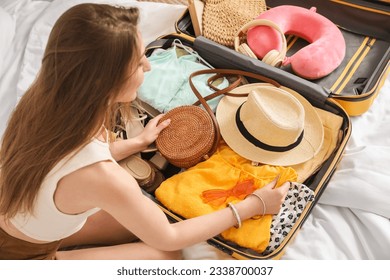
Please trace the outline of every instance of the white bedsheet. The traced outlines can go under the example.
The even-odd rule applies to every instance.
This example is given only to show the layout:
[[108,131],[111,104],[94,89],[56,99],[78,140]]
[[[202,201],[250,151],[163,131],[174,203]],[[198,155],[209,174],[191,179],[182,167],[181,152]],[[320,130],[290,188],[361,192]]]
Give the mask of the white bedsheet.
[[335,173],[331,179],[326,189],[296,238],[286,251],[284,259],[390,259],[390,149],[390,81],[388,77],[378,96],[369,110],[363,115],[351,118],[352,124],[352,134],[344,155]]
[[[343,158],[338,168],[320,199],[295,239],[288,247],[282,259],[390,259],[390,128],[390,77],[386,82],[371,108],[361,116],[352,118],[352,135]],[[7,119],[16,102],[33,80],[38,69],[50,26],[63,11],[74,4],[88,1],[78,0],[61,1],[1,0],[0,5],[14,19],[16,28],[13,40],[4,60],[3,67],[6,69],[0,79],[0,137],[4,131]],[[174,32],[174,21],[184,12],[185,6],[145,2],[134,2],[129,0],[107,1],[94,0],[89,2],[103,2],[138,5],[141,9],[141,28],[146,44],[161,35]],[[230,257],[204,242],[184,250],[185,259],[230,259]]]

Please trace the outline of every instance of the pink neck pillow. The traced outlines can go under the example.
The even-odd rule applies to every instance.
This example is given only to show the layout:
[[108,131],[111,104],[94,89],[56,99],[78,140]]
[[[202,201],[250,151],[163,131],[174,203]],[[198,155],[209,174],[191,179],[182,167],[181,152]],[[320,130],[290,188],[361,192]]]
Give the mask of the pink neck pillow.
[[[282,66],[291,64],[292,70],[298,75],[307,79],[317,79],[326,76],[338,67],[342,61],[345,55],[345,40],[342,34],[335,24],[322,15],[316,13],[314,8],[308,9],[296,6],[285,5],[272,8],[260,14],[256,19],[263,19],[271,21],[276,24],[283,33],[295,35],[307,41],[309,44],[298,51],[290,57],[283,58]],[[272,50],[282,50],[285,43],[280,33],[270,26],[256,26],[248,30],[247,35],[247,43],[252,51],[258,58],[262,58]]]

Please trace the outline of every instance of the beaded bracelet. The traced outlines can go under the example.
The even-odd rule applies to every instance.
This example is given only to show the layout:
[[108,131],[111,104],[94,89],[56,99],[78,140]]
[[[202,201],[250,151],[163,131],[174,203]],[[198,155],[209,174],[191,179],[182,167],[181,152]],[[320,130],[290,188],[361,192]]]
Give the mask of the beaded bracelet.
[[228,206],[231,210],[234,216],[237,221],[237,223],[234,227],[238,229],[239,228],[240,228],[242,224],[241,219],[238,212],[236,208],[232,203],[228,203]]
[[252,193],[248,195],[245,198],[251,195],[255,196],[256,197],[262,202],[263,208],[263,212],[261,216],[259,215],[254,216],[251,218],[256,220],[261,218],[264,217],[264,216],[266,212],[266,206],[264,201],[261,196],[256,193]]

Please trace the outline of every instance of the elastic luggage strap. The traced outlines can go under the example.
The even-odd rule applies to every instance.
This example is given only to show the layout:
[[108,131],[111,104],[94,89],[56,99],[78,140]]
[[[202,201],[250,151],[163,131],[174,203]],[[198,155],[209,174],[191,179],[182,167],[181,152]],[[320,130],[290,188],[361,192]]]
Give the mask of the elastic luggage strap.
[[343,71],[335,82],[330,89],[334,94],[340,94],[347,84],[349,82],[360,65],[369,52],[376,41],[375,38],[366,37],[363,41],[358,49],[345,67]]

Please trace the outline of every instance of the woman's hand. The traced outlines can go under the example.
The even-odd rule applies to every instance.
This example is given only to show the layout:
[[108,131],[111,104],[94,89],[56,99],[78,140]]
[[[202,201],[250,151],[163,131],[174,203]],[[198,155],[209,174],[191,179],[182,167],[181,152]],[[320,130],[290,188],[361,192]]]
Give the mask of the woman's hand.
[[159,124],[158,123],[163,116],[163,113],[150,120],[141,133],[135,137],[128,139],[124,140],[120,140],[110,143],[110,150],[113,157],[117,162],[131,155],[142,151],[146,149],[149,145],[155,141],[161,131],[169,125],[170,121],[169,119],[165,120]]
[[[265,210],[265,214],[277,214],[279,211],[284,201],[290,186],[290,182],[286,182],[280,186],[281,187],[275,188],[275,186],[277,181],[276,179],[274,180],[263,187],[259,189],[258,189],[253,193],[255,193],[261,197],[264,201],[266,208]],[[258,214],[262,214],[263,213],[263,209],[260,210]],[[263,207],[262,203],[259,201],[259,205],[261,205],[261,209]]]
[[160,119],[164,116],[164,114],[160,114],[149,121],[140,135],[138,136],[141,141],[145,144],[145,148],[156,140],[160,132],[170,124],[170,119],[164,120],[163,122],[159,123]]

